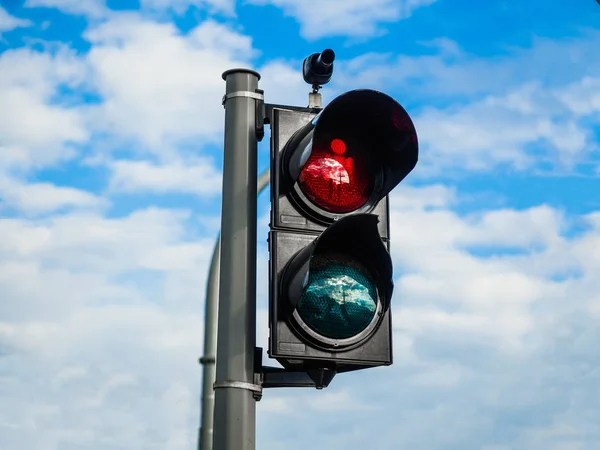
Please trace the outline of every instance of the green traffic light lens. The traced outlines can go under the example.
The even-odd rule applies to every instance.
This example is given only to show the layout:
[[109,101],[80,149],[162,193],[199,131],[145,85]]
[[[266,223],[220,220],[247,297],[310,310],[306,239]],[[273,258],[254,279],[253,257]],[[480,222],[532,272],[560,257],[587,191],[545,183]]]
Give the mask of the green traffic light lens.
[[352,262],[332,260],[318,262],[311,269],[307,284],[297,306],[297,310],[300,317],[309,328],[323,337],[331,339],[345,339],[353,337],[365,330],[374,319],[377,308],[377,292],[375,284],[365,269]]

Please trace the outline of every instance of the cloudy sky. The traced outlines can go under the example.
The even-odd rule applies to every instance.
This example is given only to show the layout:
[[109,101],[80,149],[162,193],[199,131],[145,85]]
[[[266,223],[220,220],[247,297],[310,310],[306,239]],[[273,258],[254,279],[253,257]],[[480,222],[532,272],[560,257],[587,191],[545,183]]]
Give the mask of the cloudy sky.
[[[299,73],[304,56],[331,46],[337,53],[335,77],[324,90],[324,101],[352,88],[379,88],[399,100],[414,118],[421,145],[420,163],[391,196],[392,240],[396,288],[394,296],[394,366],[338,376],[327,390],[268,390],[257,407],[257,450],[358,449],[538,450],[597,449],[600,439],[600,6],[596,1],[354,0],[243,0],[3,0],[0,13],[0,450],[47,450],[194,449],[198,427],[205,281],[209,257],[219,228],[223,129],[222,70],[241,65],[259,70],[267,102],[306,105],[308,88]],[[266,347],[266,247],[268,194],[259,200],[258,343]],[[268,168],[268,135],[259,147],[259,170]]]

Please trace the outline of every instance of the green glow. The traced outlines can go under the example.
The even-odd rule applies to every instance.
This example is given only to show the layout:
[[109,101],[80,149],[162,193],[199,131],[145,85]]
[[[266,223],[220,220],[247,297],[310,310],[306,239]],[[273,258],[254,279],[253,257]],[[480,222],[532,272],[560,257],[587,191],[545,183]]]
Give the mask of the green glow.
[[301,297],[297,307],[299,315],[310,328],[325,337],[333,339],[343,339],[352,337],[366,329],[373,319],[376,311],[377,301],[377,296],[375,284],[364,272],[353,267],[336,262],[331,262],[315,268],[310,272],[308,283]]

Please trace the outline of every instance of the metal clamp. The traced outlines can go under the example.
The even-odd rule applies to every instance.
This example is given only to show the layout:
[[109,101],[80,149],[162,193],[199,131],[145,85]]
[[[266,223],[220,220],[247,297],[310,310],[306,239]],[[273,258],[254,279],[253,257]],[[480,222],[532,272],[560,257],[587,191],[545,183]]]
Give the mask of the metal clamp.
[[239,97],[253,98],[259,100],[264,100],[264,95],[262,92],[240,91],[235,91],[230,93],[223,96],[222,103],[224,106],[228,99]]
[[216,363],[216,358],[213,356],[204,356],[199,359],[199,363],[202,365],[208,364],[212,364]]
[[228,381],[215,382],[213,385],[213,389],[222,388],[233,388],[247,390],[260,394],[262,394],[263,387],[259,385],[246,382],[235,381],[231,381],[227,380]]

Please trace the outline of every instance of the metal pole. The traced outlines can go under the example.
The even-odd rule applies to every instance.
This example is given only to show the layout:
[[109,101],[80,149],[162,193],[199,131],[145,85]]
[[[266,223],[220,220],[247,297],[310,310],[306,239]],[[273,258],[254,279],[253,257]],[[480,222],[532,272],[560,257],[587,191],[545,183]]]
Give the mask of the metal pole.
[[255,450],[255,422],[256,402],[253,393],[261,387],[254,385],[254,357],[256,342],[256,284],[257,166],[256,101],[261,95],[257,93],[259,73],[246,69],[233,69],[223,73],[223,78],[226,82],[224,147],[219,298],[218,312],[216,378],[214,385],[215,395],[213,446],[214,450]]
[[216,347],[217,335],[217,325],[220,261],[220,234],[215,244],[209,269],[206,292],[205,317],[204,350],[204,354],[200,361],[203,366],[203,378],[201,408],[201,424],[199,432],[198,450],[212,450],[213,432],[214,395],[213,386],[215,379]]
[[[219,288],[220,250],[220,234],[216,241],[211,260],[207,283],[205,313],[204,356],[199,360],[203,367],[203,378],[201,408],[201,423],[198,442],[198,450],[213,450],[213,431],[214,397],[213,386],[216,374],[215,369],[216,353]],[[257,197],[269,185],[270,177],[270,168],[268,168],[258,177],[257,190]]]

